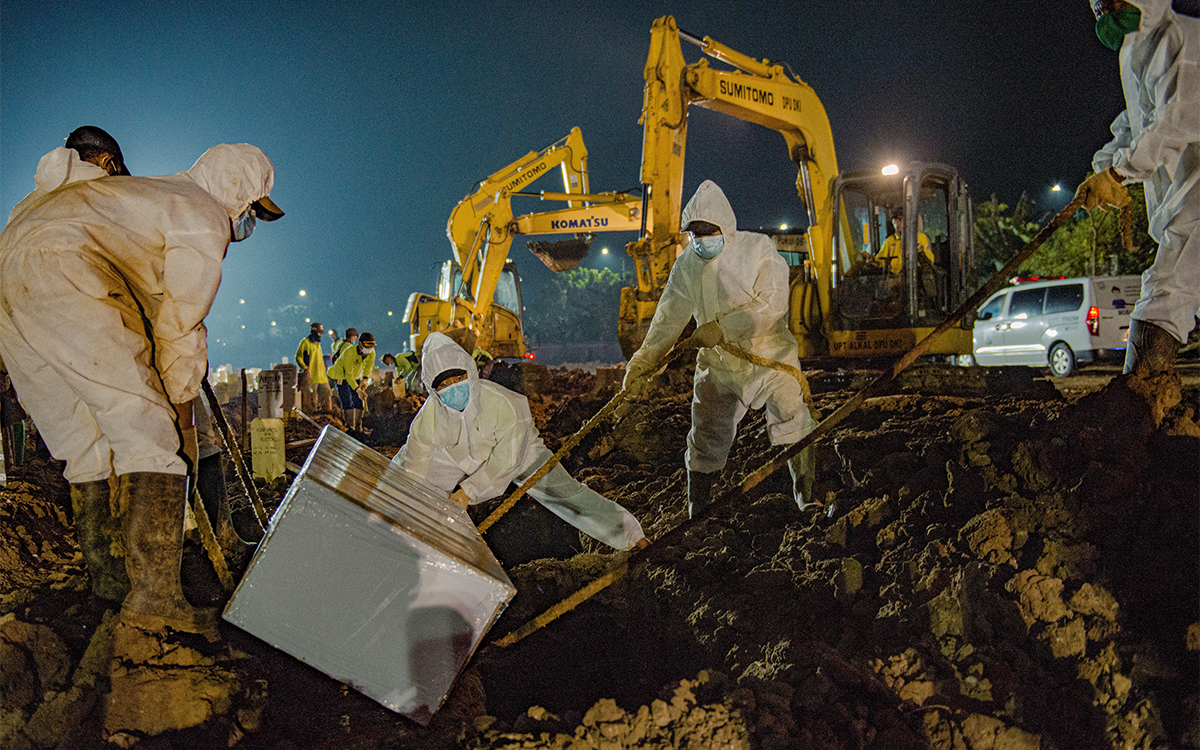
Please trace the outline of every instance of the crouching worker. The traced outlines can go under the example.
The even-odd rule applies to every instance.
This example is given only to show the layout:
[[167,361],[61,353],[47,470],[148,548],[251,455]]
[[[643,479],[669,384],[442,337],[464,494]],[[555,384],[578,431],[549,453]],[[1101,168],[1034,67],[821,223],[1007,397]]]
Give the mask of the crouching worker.
[[[39,163],[37,184],[43,192],[28,199],[0,235],[0,355],[54,458],[65,461],[83,554],[99,596],[122,600],[121,621],[144,629],[215,633],[215,612],[194,609],[183,594],[180,579],[186,476],[198,460],[192,405],[208,367],[204,319],[219,287],[222,261],[230,242],[248,238],[257,218],[273,221],[283,214],[269,198],[273,183],[273,165],[261,150],[248,144],[221,144],[205,152],[188,171],[157,177],[110,176],[102,169],[87,170],[72,149],[57,149]],[[110,478],[116,474],[117,496],[110,498]]]
[[[493,382],[479,379],[476,363],[460,345],[441,333],[431,333],[424,342],[421,363],[422,379],[430,394],[410,425],[407,442],[391,461],[430,484],[452,494],[451,498],[464,507],[498,497],[512,482],[523,483],[552,456],[537,433],[526,398]],[[625,509],[572,478],[561,465],[557,465],[527,493],[561,519],[599,541],[620,550],[648,544],[638,521]]]

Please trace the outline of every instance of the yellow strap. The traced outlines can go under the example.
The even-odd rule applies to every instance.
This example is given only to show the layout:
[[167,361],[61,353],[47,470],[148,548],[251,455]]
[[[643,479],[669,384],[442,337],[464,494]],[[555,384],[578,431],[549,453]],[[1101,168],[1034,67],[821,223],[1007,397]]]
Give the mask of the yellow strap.
[[816,408],[812,398],[809,384],[806,377],[800,369],[788,364],[767,359],[750,352],[727,342],[722,342],[719,346],[726,351],[748,362],[792,375],[800,384],[804,401],[808,406],[814,421],[820,419],[820,415]]

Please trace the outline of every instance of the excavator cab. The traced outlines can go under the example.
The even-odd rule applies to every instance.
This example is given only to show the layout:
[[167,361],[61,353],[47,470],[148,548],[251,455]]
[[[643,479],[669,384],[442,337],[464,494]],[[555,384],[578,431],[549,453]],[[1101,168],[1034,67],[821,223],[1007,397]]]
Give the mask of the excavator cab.
[[[969,192],[953,168],[943,164],[917,163],[890,174],[875,172],[846,173],[835,180],[834,266],[828,333],[829,353],[834,356],[890,356],[905,352],[947,318],[972,293],[973,225]],[[932,353],[954,355],[970,353],[970,330],[948,331]]]
[[[483,330],[491,342],[488,353],[494,358],[523,358],[526,350],[523,338],[523,308],[520,276],[514,263],[507,260],[496,282],[489,314],[484,321]],[[406,306],[405,319],[410,325],[410,347],[419,352],[425,338],[432,331],[439,330],[452,336],[459,330],[466,330],[463,326],[447,328],[440,327],[442,321],[455,319],[453,313],[454,300],[461,290],[463,276],[460,264],[454,260],[447,260],[440,264],[436,296],[422,293],[412,293]],[[468,341],[459,341],[474,349],[476,338],[473,334]]]

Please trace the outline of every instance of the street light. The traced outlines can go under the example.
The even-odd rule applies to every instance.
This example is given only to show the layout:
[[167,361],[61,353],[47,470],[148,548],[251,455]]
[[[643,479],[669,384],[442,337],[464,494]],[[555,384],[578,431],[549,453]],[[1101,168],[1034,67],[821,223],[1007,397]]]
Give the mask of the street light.
[[306,292],[304,289],[300,289],[302,290],[299,290],[299,296],[306,296]]
[[886,176],[896,175],[899,171],[898,166],[894,164],[886,165],[882,170],[882,174]]

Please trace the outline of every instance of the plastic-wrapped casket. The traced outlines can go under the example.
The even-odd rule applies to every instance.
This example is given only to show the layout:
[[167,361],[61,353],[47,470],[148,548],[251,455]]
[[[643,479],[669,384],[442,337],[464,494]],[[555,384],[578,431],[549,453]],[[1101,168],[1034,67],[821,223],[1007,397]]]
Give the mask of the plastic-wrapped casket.
[[388,459],[337,430],[325,427],[274,516],[243,578],[224,611],[224,619],[413,720],[426,724],[441,704],[459,672],[516,591],[465,511],[442,492],[389,465]]

